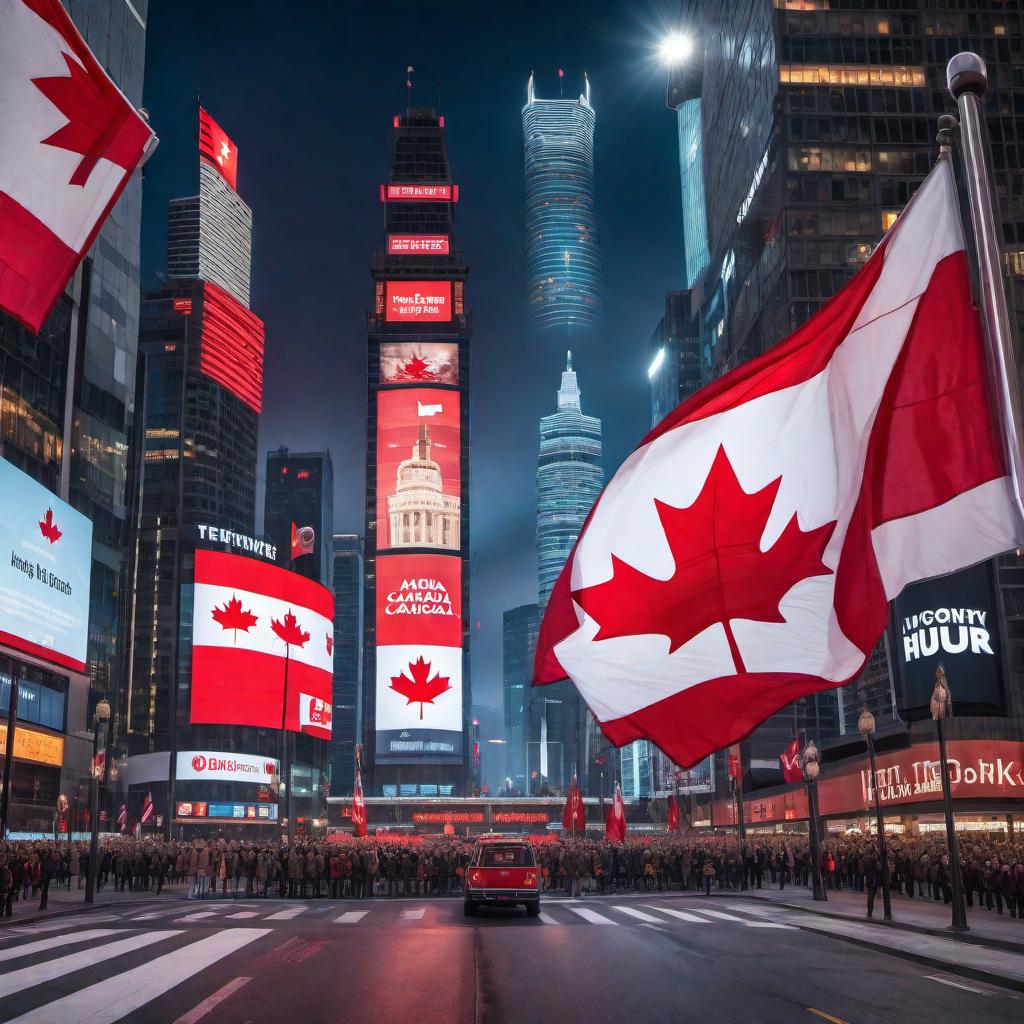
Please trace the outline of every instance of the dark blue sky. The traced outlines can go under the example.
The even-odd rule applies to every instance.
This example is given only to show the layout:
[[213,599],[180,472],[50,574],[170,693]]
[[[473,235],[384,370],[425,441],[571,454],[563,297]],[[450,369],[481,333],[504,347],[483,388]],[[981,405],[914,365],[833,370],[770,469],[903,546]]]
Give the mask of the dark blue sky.
[[679,8],[677,0],[644,3],[512,2],[308,2],[156,0],[149,10],[145,101],[162,142],[145,170],[142,283],[151,285],[164,265],[167,200],[196,191],[195,94],[239,147],[239,191],[254,211],[252,308],[266,321],[265,403],[261,427],[261,478],[263,453],[284,443],[295,449],[331,449],[335,474],[335,530],[363,532],[365,417],[365,312],[371,300],[370,254],[382,240],[378,192],[390,155],[392,116],[405,106],[405,67],[415,66],[413,103],[436,106],[439,80],[454,176],[461,188],[455,234],[471,268],[467,297],[474,319],[471,489],[473,600],[473,683],[475,703],[500,702],[501,612],[536,599],[535,480],[539,417],[553,411],[566,342],[560,336],[532,336],[527,328],[524,277],[524,195],[520,112],[530,69],[538,74],[538,96],[558,95],[557,67],[565,68],[566,95],[579,92],[587,69],[597,118],[595,154],[598,227],[605,268],[606,321],[601,333],[572,341],[586,412],[604,420],[606,477],[611,474],[648,428],[647,341],[663,309],[665,290],[680,287],[683,270],[675,117],[664,105],[665,75],[653,59],[653,45]]

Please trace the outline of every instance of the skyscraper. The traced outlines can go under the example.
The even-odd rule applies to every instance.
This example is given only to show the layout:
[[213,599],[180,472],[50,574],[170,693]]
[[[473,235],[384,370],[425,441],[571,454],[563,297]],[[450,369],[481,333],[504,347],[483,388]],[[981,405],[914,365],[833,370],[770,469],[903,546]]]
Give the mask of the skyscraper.
[[[267,454],[264,517],[264,535],[276,545],[280,564],[331,588],[333,518],[333,470],[330,452],[291,452],[285,445]],[[292,550],[292,525],[296,527],[297,550]]]
[[523,794],[530,792],[527,770],[526,744],[528,733],[528,709],[532,694],[531,687],[539,623],[539,606],[534,603],[504,611],[502,642],[502,673],[503,707],[506,758],[505,765],[506,787]]
[[384,227],[383,245],[373,259],[374,303],[368,317],[368,380],[365,625],[362,721],[366,791],[376,795],[429,796],[462,795],[473,772],[466,737],[470,692],[469,667],[469,400],[471,320],[463,297],[468,270],[453,235],[459,188],[452,178],[444,119],[434,109],[413,107],[394,117],[389,179],[380,188]]
[[331,753],[331,793],[346,796],[353,792],[354,780],[355,746],[360,737],[360,700],[362,677],[364,607],[363,603],[364,563],[362,538],[354,534],[333,534],[333,589],[335,595],[333,709],[333,723]]
[[590,103],[590,83],[584,74],[584,92],[577,98],[541,99],[536,96],[533,73],[527,86],[527,101],[522,110],[525,164],[528,296],[530,322],[534,329],[588,327],[601,323],[603,312],[600,253],[598,248],[594,202],[594,176],[593,153],[595,113]]

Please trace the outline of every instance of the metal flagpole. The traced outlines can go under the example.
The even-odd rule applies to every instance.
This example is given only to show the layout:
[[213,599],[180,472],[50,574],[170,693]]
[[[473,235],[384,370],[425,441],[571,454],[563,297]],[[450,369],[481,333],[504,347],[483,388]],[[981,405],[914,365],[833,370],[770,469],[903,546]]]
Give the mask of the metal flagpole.
[[983,100],[987,87],[987,70],[983,59],[973,52],[960,52],[947,65],[947,81],[950,93],[958,104],[966,182],[979,268],[980,310],[987,343],[993,386],[1001,407],[1000,422],[1016,503],[1024,516],[1024,456],[1021,449],[1022,427],[1020,386],[1010,310],[1006,297],[1002,266],[999,223],[995,215],[988,154],[983,125]]

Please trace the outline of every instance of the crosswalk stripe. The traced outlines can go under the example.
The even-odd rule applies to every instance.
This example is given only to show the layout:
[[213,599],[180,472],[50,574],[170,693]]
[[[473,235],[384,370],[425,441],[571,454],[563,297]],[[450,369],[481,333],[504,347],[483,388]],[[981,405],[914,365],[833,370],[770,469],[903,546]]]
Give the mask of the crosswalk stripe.
[[580,907],[572,906],[568,908],[581,917],[591,923],[596,924],[615,925],[619,923],[600,914],[585,907]]
[[174,923],[190,923],[211,917],[216,916],[217,911],[202,911],[189,914],[175,919]]
[[651,909],[655,909],[662,913],[693,923],[708,924],[706,920],[693,914],[671,908],[650,905],[646,905]]
[[290,920],[302,914],[307,908],[304,906],[297,906],[282,910],[268,916],[265,920]]
[[645,922],[658,923],[663,923],[660,919],[630,907],[620,905],[616,905],[614,909],[620,912]]
[[270,933],[271,929],[238,927],[225,929],[126,972],[109,978],[24,1014],[7,1024],[112,1024],[177,986],[211,965],[252,942]]
[[251,919],[260,916],[256,911],[241,911],[233,914],[227,915],[228,919]]
[[252,980],[251,977],[237,977],[218,990],[187,1013],[177,1019],[173,1024],[194,1024],[209,1013],[217,1006],[236,991]]
[[347,911],[334,919],[334,923],[345,924],[354,924],[358,922],[370,912],[366,911]]
[[424,917],[425,912],[425,908],[416,908],[414,909],[406,909],[401,912],[401,918],[407,920],[418,920]]
[[542,912],[539,916],[540,920],[545,924],[550,925],[560,925],[563,923],[553,918],[547,914]]
[[13,947],[0,951],[0,962],[15,959],[62,946],[88,941],[110,935],[119,934],[118,929],[93,929],[73,932]]
[[790,930],[800,930],[794,926],[785,924],[771,922],[757,921],[752,922],[744,922],[745,926],[751,928]]
[[728,921],[737,922],[743,922],[743,919],[734,915],[719,911],[710,909],[703,907],[697,909],[697,913]]
[[113,914],[92,914],[85,916],[68,917],[33,925],[17,926],[6,930],[7,935],[39,934],[64,929],[69,929],[81,924],[90,923],[98,923],[119,920],[119,915]]
[[0,977],[0,998],[16,993],[99,963],[180,934],[178,930],[165,930],[132,935],[128,938],[13,971]]

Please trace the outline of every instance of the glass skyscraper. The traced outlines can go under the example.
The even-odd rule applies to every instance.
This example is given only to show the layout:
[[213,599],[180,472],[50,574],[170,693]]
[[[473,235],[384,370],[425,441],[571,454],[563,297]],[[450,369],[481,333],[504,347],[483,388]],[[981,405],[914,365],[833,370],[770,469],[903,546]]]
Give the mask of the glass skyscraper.
[[603,310],[600,257],[597,240],[594,198],[593,148],[595,113],[590,103],[590,85],[585,76],[584,92],[578,98],[540,99],[535,94],[534,77],[531,73],[522,114],[525,164],[528,295],[530,322],[535,329],[597,325],[601,322]]
[[525,794],[529,792],[526,765],[527,711],[532,695],[531,685],[539,624],[539,609],[537,604],[527,604],[504,612],[502,645],[503,701],[506,761],[503,787],[509,796],[514,793]]
[[692,288],[706,267],[709,259],[703,169],[701,130],[701,99],[697,97],[682,101],[677,109],[678,136],[686,274],[685,288]]

